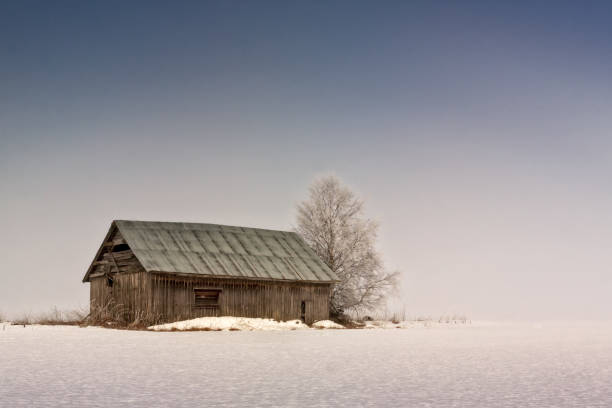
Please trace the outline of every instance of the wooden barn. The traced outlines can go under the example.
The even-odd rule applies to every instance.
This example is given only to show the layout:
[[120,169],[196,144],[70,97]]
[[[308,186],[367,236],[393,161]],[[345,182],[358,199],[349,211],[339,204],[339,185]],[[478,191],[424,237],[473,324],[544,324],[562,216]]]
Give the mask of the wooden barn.
[[337,277],[296,233],[289,232],[209,224],[115,220],[82,280],[90,283],[90,303],[92,315],[98,313],[111,305],[119,307],[125,319],[133,320],[137,318],[162,322],[169,322],[205,316],[226,316],[265,317],[280,320],[301,319],[308,323],[329,318],[329,302],[331,285],[337,282]]

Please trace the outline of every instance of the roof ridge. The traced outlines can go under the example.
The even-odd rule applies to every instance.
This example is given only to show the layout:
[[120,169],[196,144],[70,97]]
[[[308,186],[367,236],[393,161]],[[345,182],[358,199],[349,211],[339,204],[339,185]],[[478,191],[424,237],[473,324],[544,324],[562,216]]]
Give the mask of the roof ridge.
[[206,226],[239,229],[254,230],[258,231],[277,232],[295,234],[295,231],[276,229],[265,228],[245,226],[224,224],[201,222],[173,221],[160,221],[119,219],[116,219],[111,222],[116,223],[152,224],[179,225],[191,225]]

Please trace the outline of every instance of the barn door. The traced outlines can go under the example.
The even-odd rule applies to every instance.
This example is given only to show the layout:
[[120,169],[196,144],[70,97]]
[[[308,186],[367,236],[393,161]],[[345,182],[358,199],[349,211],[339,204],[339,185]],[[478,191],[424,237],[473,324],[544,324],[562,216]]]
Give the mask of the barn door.
[[301,302],[300,313],[300,318],[302,322],[306,322],[306,302],[304,301]]

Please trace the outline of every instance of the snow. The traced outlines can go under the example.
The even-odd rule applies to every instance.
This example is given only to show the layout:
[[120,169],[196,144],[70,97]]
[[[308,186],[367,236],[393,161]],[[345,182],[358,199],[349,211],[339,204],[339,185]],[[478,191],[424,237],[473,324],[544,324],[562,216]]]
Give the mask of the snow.
[[[224,316],[225,317],[205,317],[148,327],[149,330],[158,331],[193,331],[197,330],[220,331],[226,331],[231,330],[235,331],[272,330],[288,330],[307,329],[310,327],[299,320],[283,321],[278,321],[271,319]],[[324,320],[313,323],[312,327],[319,329],[343,329],[343,326],[329,320]]]
[[[171,323],[152,326],[148,327],[149,330],[158,331],[192,331],[199,330],[218,331],[229,330],[242,331],[265,330],[288,330],[307,329],[310,327],[298,320],[294,320],[285,322],[270,319],[225,316],[223,317],[205,317]],[[449,327],[459,327],[471,323],[451,322],[449,323],[430,320],[420,320],[396,322],[378,320],[380,321],[367,321],[363,323],[363,329],[401,329],[442,326]],[[313,323],[311,327],[317,329],[344,329],[345,327],[330,320],[324,320]]]
[[314,328],[323,329],[344,329],[345,327],[330,320],[321,320],[323,321],[318,321],[312,324],[313,329]]
[[145,407],[239,406],[288,407],[380,406],[391,407],[612,407],[612,323],[562,323],[514,324],[414,325],[408,330],[315,330],[156,332],[58,326],[12,326],[0,323],[0,407],[95,407],[118,406]]
[[205,317],[148,327],[149,330],[160,331],[176,331],[199,330],[211,330],[215,331],[226,330],[238,330],[242,331],[261,330],[286,330],[307,329],[310,327],[298,320],[284,321],[277,321],[272,319],[223,316],[225,317]]

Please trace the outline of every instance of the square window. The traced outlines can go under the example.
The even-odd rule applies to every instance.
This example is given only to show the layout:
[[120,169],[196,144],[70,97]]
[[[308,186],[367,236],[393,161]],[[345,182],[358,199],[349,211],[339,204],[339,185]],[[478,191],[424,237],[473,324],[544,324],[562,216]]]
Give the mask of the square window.
[[222,289],[208,288],[194,288],[194,308],[217,309],[219,306],[219,296]]

